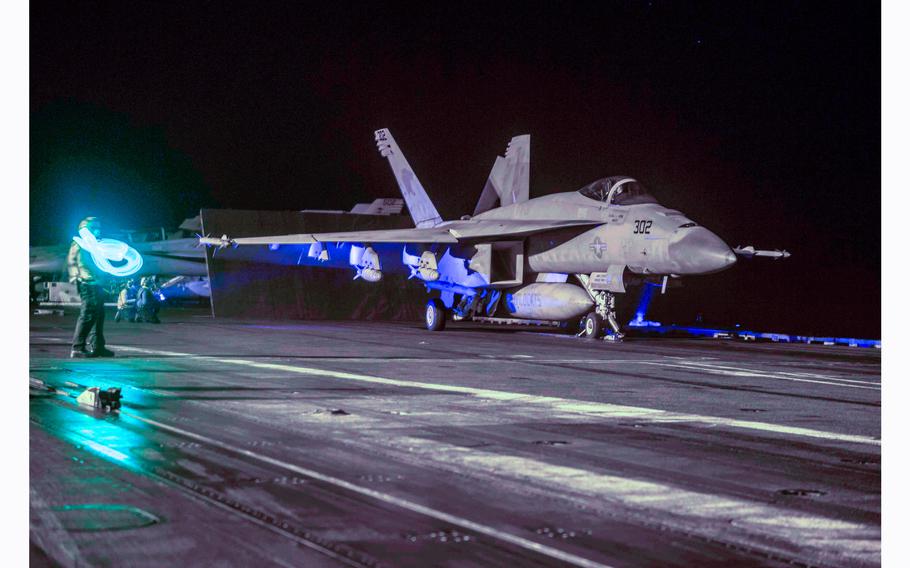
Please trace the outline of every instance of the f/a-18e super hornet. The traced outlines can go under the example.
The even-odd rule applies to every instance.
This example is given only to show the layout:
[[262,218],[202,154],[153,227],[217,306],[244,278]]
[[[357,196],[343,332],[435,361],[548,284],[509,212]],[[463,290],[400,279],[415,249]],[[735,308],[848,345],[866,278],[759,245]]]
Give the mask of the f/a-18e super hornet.
[[329,266],[351,266],[356,277],[372,283],[381,279],[384,273],[403,271],[440,295],[426,304],[425,321],[428,330],[443,330],[448,316],[455,320],[564,324],[579,322],[582,335],[616,340],[623,337],[616,313],[616,296],[634,284],[650,281],[666,288],[669,278],[716,273],[733,265],[738,255],[782,258],[790,255],[784,251],[762,251],[749,247],[732,250],[724,241],[680,212],[661,206],[642,184],[628,176],[611,176],[593,182],[576,191],[529,199],[530,135],[513,137],[504,155],[497,157],[473,215],[444,222],[389,131],[381,128],[374,134],[380,154],[388,159],[416,227],[408,229],[302,234],[240,238],[200,238],[201,243],[220,247],[246,245],[309,245],[306,257]]

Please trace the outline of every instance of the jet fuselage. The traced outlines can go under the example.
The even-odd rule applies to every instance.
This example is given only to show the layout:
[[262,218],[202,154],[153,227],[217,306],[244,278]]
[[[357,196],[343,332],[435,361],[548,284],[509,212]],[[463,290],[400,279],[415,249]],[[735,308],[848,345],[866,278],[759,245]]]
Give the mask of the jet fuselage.
[[589,220],[603,222],[584,232],[560,230],[534,234],[529,237],[526,259],[532,272],[573,273],[580,274],[606,271],[609,266],[627,266],[630,271],[641,274],[682,275],[710,274],[725,269],[735,263],[737,257],[726,243],[709,230],[696,224],[680,212],[654,203],[631,205],[606,204],[586,197],[575,191],[549,195],[491,210],[474,217],[471,221],[502,219],[515,220]]

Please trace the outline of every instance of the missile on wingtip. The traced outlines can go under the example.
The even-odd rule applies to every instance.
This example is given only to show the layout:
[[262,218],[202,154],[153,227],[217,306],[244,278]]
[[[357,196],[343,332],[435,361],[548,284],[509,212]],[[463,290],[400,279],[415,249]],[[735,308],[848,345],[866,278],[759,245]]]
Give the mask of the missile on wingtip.
[[236,247],[237,245],[233,239],[230,239],[226,234],[219,238],[211,237],[199,237],[199,244],[206,246],[215,246],[219,248],[225,248],[229,246]]
[[764,250],[756,249],[752,246],[747,246],[745,247],[738,247],[732,250],[733,252],[740,256],[748,258],[757,257],[766,257],[776,259],[774,260],[789,258],[791,255],[787,250]]

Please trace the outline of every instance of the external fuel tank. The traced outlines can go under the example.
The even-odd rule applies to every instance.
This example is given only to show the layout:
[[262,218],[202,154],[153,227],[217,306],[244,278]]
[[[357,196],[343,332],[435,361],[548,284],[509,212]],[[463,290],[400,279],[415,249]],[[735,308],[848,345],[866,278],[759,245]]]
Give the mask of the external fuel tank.
[[562,321],[578,317],[592,310],[594,304],[587,292],[579,286],[566,283],[535,283],[505,292],[503,305],[510,315],[518,318]]

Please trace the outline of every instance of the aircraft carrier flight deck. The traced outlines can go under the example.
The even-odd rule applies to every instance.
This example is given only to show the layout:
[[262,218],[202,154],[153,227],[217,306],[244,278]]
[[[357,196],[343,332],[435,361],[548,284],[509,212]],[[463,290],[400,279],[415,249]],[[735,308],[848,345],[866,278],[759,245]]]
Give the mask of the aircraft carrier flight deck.
[[[878,566],[881,554],[881,374],[879,349],[702,339],[632,338],[616,344],[542,331],[453,324],[443,333],[426,332],[419,323],[212,320],[204,310],[163,313],[161,325],[108,322],[106,336],[115,358],[70,360],[73,314],[30,316],[30,456],[32,565],[411,566]],[[120,410],[94,409],[75,401],[88,387],[121,388]]]

